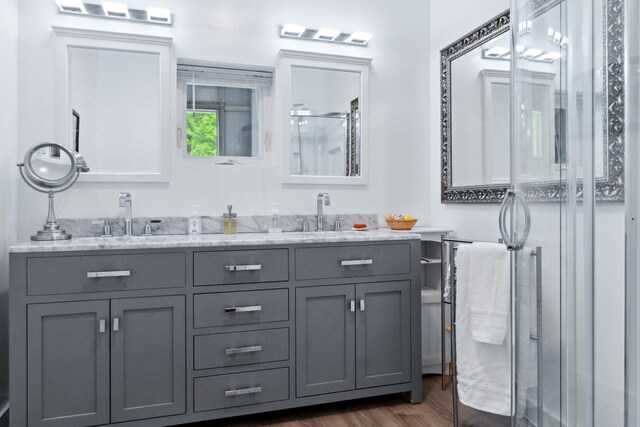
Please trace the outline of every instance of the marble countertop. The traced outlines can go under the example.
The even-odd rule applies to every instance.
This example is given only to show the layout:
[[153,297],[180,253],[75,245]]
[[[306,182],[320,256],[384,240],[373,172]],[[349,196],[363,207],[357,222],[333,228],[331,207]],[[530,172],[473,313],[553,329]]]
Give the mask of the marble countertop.
[[360,242],[394,240],[413,240],[420,239],[420,234],[415,232],[384,230],[350,231],[259,233],[183,235],[169,235],[121,237],[81,237],[64,241],[46,242],[39,242],[31,241],[10,246],[9,253],[32,253],[78,251],[141,249],[204,247],[220,247],[256,245],[345,242]]

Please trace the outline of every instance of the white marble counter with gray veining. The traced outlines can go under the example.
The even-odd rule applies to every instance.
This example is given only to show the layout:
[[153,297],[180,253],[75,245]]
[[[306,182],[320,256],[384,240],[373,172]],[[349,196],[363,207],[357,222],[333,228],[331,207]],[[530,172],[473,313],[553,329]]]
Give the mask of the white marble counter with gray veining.
[[226,247],[239,246],[320,243],[358,242],[420,239],[420,234],[383,229],[383,230],[307,232],[257,233],[179,235],[169,235],[118,237],[79,237],[64,241],[50,242],[36,242],[32,241],[10,246],[9,251],[13,253],[34,253],[76,251],[109,250],[205,247]]

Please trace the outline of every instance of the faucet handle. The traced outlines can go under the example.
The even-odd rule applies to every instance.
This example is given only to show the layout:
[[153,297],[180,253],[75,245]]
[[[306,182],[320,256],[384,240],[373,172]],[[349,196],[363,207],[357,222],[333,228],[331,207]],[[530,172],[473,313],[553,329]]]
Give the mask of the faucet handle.
[[151,224],[149,219],[148,218],[145,222],[143,236],[152,236],[152,229]]
[[101,237],[112,237],[111,228],[107,219],[103,220],[93,221],[93,224],[100,225],[102,225],[102,233]]
[[334,230],[337,231],[341,231],[342,227],[342,221],[343,221],[347,218],[341,217],[336,217],[334,223]]
[[307,217],[300,217],[302,218],[298,218],[297,221],[302,223],[302,231],[305,232],[309,232],[310,230],[310,225],[309,221]]
[[145,223],[144,228],[143,236],[151,236],[153,235],[152,230],[152,224],[158,224],[162,222],[161,220],[154,220],[146,219]]

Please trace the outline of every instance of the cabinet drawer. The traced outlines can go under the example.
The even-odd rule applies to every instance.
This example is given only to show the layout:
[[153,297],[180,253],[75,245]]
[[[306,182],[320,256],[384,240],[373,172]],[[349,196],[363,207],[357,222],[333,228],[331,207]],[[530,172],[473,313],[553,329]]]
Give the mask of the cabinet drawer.
[[289,356],[289,328],[284,328],[276,329],[231,333],[204,335],[194,337],[194,370],[261,363],[288,360]]
[[392,244],[387,245],[342,246],[337,247],[297,248],[295,254],[296,280],[321,279],[411,273],[411,256],[409,244]]
[[217,409],[250,405],[289,399],[289,375],[288,368],[274,369],[197,378],[194,379],[194,411],[198,412]]
[[266,250],[227,251],[207,252],[195,252],[194,257],[194,286],[235,284],[265,282],[288,281],[288,249],[268,249]]
[[184,287],[186,283],[186,255],[182,253],[159,253],[155,254],[70,256],[33,258],[27,260],[27,281],[28,295],[41,295],[86,292],[113,291],[125,290]]
[[194,327],[199,328],[282,321],[289,320],[288,289],[283,289],[272,290],[202,294],[194,294]]

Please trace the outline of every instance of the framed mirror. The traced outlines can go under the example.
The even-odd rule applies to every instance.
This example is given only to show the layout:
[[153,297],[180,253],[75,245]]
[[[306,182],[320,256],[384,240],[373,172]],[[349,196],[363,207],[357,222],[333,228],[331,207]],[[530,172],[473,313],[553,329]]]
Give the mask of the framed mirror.
[[366,185],[368,180],[367,147],[367,125],[368,75],[371,59],[285,50],[281,50],[281,72],[283,144],[283,178],[285,183],[309,183]]
[[173,42],[168,38],[54,27],[56,38],[56,61],[55,80],[61,84],[56,84],[56,130],[58,141],[64,141],[66,147],[82,154],[92,166],[92,170],[81,177],[81,181],[134,182],[165,182],[169,180],[169,162],[171,138],[171,91],[174,72],[171,66],[170,49]]
[[[441,203],[500,203],[510,182],[510,144],[511,134],[510,77],[511,57],[510,14],[507,10],[441,50]],[[561,18],[563,3],[557,0],[542,0],[531,3],[531,14],[527,21],[519,23],[518,30],[526,33],[527,46],[516,46],[521,84],[530,86],[523,92],[530,98],[522,100],[521,118],[531,141],[528,153],[518,153],[527,174],[519,177],[530,201],[556,201],[564,195],[560,177],[565,173],[566,153],[563,137],[567,110],[560,61],[566,40],[554,29]],[[600,52],[593,53],[601,72],[593,77],[597,87],[593,113],[603,118],[596,126],[595,133],[602,136],[601,149],[596,152],[596,196],[598,200],[614,201],[623,199],[623,160],[624,144],[621,124],[624,116],[623,92],[624,88],[624,71],[619,52],[623,44],[622,11],[609,0],[602,0],[602,19],[596,27]]]

